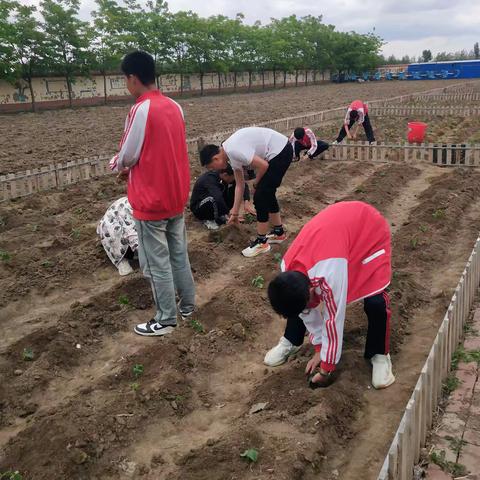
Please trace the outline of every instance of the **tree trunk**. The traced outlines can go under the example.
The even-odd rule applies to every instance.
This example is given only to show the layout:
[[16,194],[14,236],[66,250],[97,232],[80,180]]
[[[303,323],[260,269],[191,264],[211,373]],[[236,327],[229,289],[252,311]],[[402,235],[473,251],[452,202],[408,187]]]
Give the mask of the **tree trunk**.
[[28,84],[31,97],[31,104],[32,112],[34,112],[36,111],[36,107],[35,98],[31,77],[29,77],[28,80]]
[[204,80],[204,73],[202,72],[200,72],[200,93],[202,97],[204,94],[204,84],[203,86]]
[[183,73],[180,73],[180,78],[181,82],[180,89],[180,95],[183,96]]
[[273,68],[273,73],[274,79],[273,86],[275,90],[276,87],[276,70],[277,69]]
[[221,73],[219,72],[217,72],[218,80],[218,91],[221,92]]
[[265,79],[264,70],[262,70],[262,88],[264,91],[265,87]]
[[71,87],[70,78],[68,74],[67,74],[65,78],[66,78],[67,88],[68,92],[69,106],[71,109],[73,106],[72,95],[72,91]]
[[107,92],[107,86],[106,75],[105,71],[102,72],[103,76],[104,92],[104,104],[107,105],[107,101],[108,97]]
[[288,71],[284,70],[284,78],[283,85],[285,89],[286,87],[286,82],[287,72]]
[[157,89],[160,89],[160,84],[159,79],[160,75],[156,75],[156,83]]
[[298,87],[298,70],[295,70],[295,86]]
[[317,72],[318,71],[314,70],[313,75],[313,81],[314,85],[316,82],[316,78]]
[[306,70],[305,73],[305,85],[308,85],[308,70]]
[[251,91],[252,83],[252,73],[251,71],[247,72],[249,73],[249,82],[248,91]]
[[237,90],[237,71],[234,71],[234,92],[238,91]]

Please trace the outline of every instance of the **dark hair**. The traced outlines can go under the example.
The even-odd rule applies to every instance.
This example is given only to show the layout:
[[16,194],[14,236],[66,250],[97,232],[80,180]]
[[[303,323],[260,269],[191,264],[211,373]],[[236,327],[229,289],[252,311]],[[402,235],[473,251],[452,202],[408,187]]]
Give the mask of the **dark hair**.
[[143,85],[148,86],[155,82],[155,63],[153,57],[149,54],[143,51],[135,51],[126,55],[122,60],[121,67],[122,72],[126,75],[135,75],[140,80]]
[[352,110],[350,113],[350,120],[353,121],[357,120],[359,118],[359,114],[357,110]]
[[310,296],[310,285],[309,278],[301,272],[295,271],[288,271],[279,274],[271,281],[268,287],[268,294],[271,305],[275,312],[280,315],[287,318],[298,316],[307,306]]
[[301,127],[299,127],[294,130],[294,136],[297,140],[301,140],[305,135],[305,129]]
[[203,147],[200,151],[200,162],[203,167],[207,166],[211,163],[214,156],[218,154],[220,150],[219,146],[212,144],[208,144]]

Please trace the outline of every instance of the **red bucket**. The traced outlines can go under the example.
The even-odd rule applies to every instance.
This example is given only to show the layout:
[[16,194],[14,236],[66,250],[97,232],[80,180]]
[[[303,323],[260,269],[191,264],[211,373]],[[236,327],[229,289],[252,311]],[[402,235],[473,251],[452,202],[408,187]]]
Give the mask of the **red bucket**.
[[422,122],[408,122],[408,136],[407,138],[409,143],[420,143],[424,142],[426,130],[428,125]]

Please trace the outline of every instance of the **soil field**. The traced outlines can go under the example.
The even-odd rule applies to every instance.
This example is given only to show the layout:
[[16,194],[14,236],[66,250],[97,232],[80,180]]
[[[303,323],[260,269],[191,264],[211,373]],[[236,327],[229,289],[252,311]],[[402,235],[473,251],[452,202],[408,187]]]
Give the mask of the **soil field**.
[[[193,322],[180,323],[175,333],[162,339],[137,337],[131,328],[153,315],[150,287],[138,272],[126,278],[119,277],[96,240],[95,225],[111,201],[125,192],[110,176],[0,204],[0,414],[0,472],[17,468],[26,480],[60,479],[279,480],[351,480],[375,478],[478,232],[478,213],[480,206],[480,171],[473,169],[444,169],[423,164],[313,161],[293,163],[278,194],[291,240],[310,217],[327,205],[343,199],[359,199],[373,204],[388,218],[393,232],[392,331],[393,363],[398,382],[384,392],[370,389],[371,367],[362,359],[367,323],[360,303],[348,308],[343,352],[338,381],[328,389],[310,391],[303,370],[313,351],[308,344],[284,366],[269,369],[262,364],[264,354],[280,338],[285,323],[270,310],[265,288],[252,287],[252,279],[261,274],[267,283],[278,270],[278,260],[288,245],[275,246],[272,253],[253,260],[243,258],[239,252],[255,229],[251,224],[209,233],[187,213],[189,248],[198,294],[198,309]],[[383,134],[393,138],[403,121],[382,119]],[[240,454],[251,447],[259,452],[258,462],[250,465]],[[261,402],[267,403],[265,410],[250,415],[251,406]],[[454,135],[455,124],[444,124],[444,135]],[[135,376],[133,366],[144,365],[143,374]]]
[[[47,111],[35,114],[25,113],[0,115],[0,174],[10,173],[60,162],[64,162],[96,155],[115,154],[129,106],[114,106],[82,108],[71,110]],[[250,94],[239,94],[224,96],[211,96],[178,100],[186,113],[187,134],[191,138],[200,135],[308,112],[343,106],[358,98],[372,100],[445,86],[459,82],[451,80],[447,81],[434,81],[350,84],[329,84],[276,90]]]

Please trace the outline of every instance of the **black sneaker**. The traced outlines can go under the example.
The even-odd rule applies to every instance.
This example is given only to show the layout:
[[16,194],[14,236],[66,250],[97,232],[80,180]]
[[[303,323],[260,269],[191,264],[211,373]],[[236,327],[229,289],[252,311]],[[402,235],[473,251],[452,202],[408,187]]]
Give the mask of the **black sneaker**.
[[139,335],[146,336],[162,336],[170,333],[174,331],[176,325],[172,325],[164,326],[162,325],[154,319],[152,319],[146,323],[138,324],[134,329],[135,333]]

